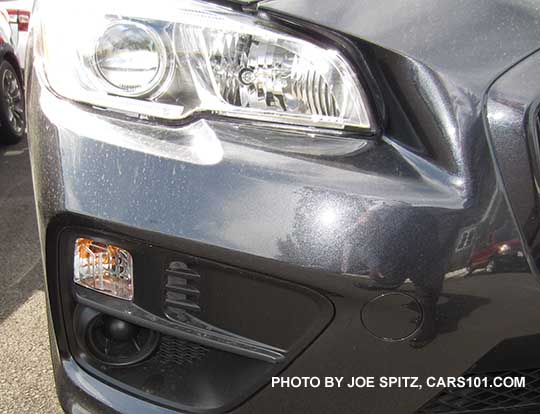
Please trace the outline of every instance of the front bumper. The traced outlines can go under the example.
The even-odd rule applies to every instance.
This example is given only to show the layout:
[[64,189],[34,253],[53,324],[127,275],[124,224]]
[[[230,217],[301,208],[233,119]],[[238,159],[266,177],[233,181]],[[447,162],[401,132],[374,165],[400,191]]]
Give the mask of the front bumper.
[[[248,126],[205,120],[186,127],[158,127],[115,118],[64,101],[45,91],[33,77],[29,95],[29,136],[41,239],[46,266],[54,368],[60,400],[65,410],[76,413],[177,413],[167,401],[161,403],[105,380],[75,359],[66,316],[65,282],[59,257],[65,254],[57,236],[66,228],[85,228],[138,240],[150,245],[262,275],[277,283],[287,283],[308,290],[328,304],[316,333],[275,374],[284,377],[358,377],[419,376],[460,376],[496,346],[504,341],[537,335],[540,315],[536,310],[539,296],[537,277],[530,269],[464,278],[458,276],[479,240],[501,228],[509,241],[522,237],[497,174],[485,136],[477,140],[472,152],[482,161],[461,178],[429,165],[424,160],[388,138],[380,146],[364,141],[349,141],[333,149],[333,157],[320,156],[330,145],[324,139],[314,140],[307,154],[298,144],[299,136],[284,133],[278,138],[267,132],[256,132]],[[268,376],[226,410],[237,413],[415,412],[442,390],[433,388],[348,388],[272,387]],[[267,329],[279,332],[279,321]],[[380,281],[379,274],[392,275]]]

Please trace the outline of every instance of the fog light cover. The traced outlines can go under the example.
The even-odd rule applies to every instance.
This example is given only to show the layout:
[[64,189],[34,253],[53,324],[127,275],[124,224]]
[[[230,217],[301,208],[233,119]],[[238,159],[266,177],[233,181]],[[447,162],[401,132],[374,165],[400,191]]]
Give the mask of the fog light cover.
[[85,238],[78,238],[75,243],[74,258],[74,282],[79,285],[98,291],[105,294],[128,300],[133,299],[133,262],[131,254],[127,251],[119,247]]

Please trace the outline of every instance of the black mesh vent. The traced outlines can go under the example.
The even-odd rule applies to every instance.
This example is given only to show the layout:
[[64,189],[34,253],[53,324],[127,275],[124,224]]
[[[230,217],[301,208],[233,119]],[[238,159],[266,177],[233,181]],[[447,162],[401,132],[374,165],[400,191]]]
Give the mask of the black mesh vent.
[[192,313],[199,313],[201,310],[199,304],[199,297],[200,293],[199,288],[200,275],[188,267],[185,263],[179,261],[175,261],[170,263],[165,273],[165,283],[164,310],[169,316],[174,317],[180,312],[186,311]]
[[487,412],[498,412],[502,409],[530,408],[532,406],[538,406],[538,412],[540,412],[540,369],[526,369],[524,370],[509,370],[493,372],[482,374],[466,375],[466,377],[485,377],[489,378],[488,384],[492,383],[491,379],[498,377],[525,377],[525,382],[526,386],[523,388],[496,388],[492,387],[484,388],[450,388],[446,389],[416,412],[419,414],[431,414],[442,413],[447,414]]
[[177,366],[185,366],[190,365],[205,358],[208,353],[208,348],[198,344],[178,339],[174,337],[163,335],[154,357],[160,364],[169,366],[173,364]]

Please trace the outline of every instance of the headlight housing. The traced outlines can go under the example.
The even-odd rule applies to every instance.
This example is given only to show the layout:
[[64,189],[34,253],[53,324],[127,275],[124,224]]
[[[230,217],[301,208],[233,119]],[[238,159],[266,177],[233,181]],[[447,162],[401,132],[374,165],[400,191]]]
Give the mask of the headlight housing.
[[59,95],[72,100],[110,109],[133,113],[139,116],[183,120],[197,113],[205,113],[284,124],[337,129],[371,130],[373,126],[365,92],[352,67],[338,51],[320,46],[277,29],[265,20],[223,7],[195,0],[154,0],[151,4],[121,0],[112,1],[75,2],[68,0],[50,0],[40,11],[40,44],[36,45],[36,57],[48,86]]

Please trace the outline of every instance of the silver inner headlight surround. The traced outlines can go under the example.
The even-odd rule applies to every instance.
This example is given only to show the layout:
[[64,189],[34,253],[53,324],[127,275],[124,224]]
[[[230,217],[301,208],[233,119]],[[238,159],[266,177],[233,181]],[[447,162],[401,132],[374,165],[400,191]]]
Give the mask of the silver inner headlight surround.
[[35,50],[37,66],[50,89],[58,95],[76,101],[144,117],[183,120],[198,112],[291,125],[337,129],[372,130],[373,126],[365,92],[352,67],[338,51],[320,46],[277,29],[265,20],[223,7],[196,0],[154,0],[151,4],[124,0],[83,2],[68,0],[49,0],[39,9],[38,32]]

